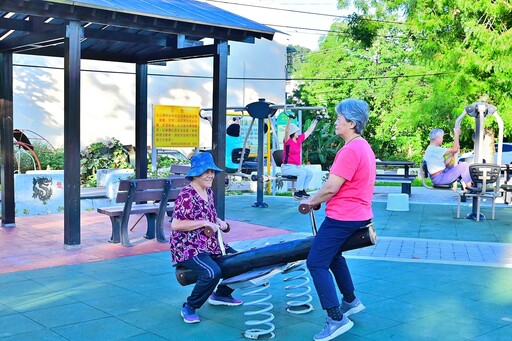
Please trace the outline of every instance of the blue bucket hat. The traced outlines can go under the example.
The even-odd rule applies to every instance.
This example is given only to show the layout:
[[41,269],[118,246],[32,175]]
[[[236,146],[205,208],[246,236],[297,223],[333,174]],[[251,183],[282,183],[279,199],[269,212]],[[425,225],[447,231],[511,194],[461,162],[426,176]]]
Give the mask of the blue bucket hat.
[[222,171],[222,169],[218,168],[215,164],[212,156],[210,152],[201,152],[191,157],[191,170],[187,173],[186,178],[191,181],[193,178],[201,175],[208,170],[214,170],[216,175]]

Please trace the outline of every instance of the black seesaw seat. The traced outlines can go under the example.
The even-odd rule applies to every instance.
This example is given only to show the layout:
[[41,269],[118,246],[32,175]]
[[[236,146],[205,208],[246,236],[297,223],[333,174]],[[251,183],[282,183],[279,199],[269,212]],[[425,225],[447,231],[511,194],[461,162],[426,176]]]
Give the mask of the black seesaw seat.
[[[307,259],[314,237],[312,236],[307,238],[294,240],[266,246],[223,256],[219,256],[217,262],[222,272],[222,278],[226,279],[234,277],[255,269]],[[354,232],[350,238],[343,244],[340,250],[341,252],[369,246],[375,245],[377,240],[377,236],[372,223]],[[190,270],[181,266],[176,266],[176,276],[179,283],[184,286],[197,282],[197,275]]]

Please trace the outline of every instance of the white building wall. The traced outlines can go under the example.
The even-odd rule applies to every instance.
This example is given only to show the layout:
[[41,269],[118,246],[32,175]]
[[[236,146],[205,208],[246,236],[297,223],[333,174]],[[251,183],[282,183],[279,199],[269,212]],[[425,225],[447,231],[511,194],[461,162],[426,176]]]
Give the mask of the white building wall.
[[[81,67],[81,144],[83,148],[93,142],[109,139],[114,137],[124,144],[135,144],[135,64],[102,62],[83,60]],[[63,59],[45,57],[14,55],[14,128],[30,130],[42,136],[55,146],[62,146],[64,142],[63,130],[64,110],[64,82]],[[250,44],[231,42],[228,60],[228,78],[237,78],[228,80],[228,106],[244,106],[261,98],[274,103],[285,103],[285,82],[286,46],[279,43],[265,40],[257,40],[255,44]],[[156,104],[198,106],[205,108],[212,108],[212,84],[213,58],[206,58],[172,62],[168,62],[166,66],[149,66],[148,107],[148,116],[152,116],[152,106]],[[211,142],[211,127],[203,119],[201,127],[201,145],[208,146]],[[152,142],[150,130],[148,136],[148,144]],[[151,127],[150,120],[147,127]]]

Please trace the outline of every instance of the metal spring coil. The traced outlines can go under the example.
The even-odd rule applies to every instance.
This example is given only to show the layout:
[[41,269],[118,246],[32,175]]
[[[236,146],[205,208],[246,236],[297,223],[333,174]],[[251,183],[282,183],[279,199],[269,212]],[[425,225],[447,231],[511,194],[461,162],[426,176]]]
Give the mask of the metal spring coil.
[[310,281],[309,277],[307,276],[308,272],[305,262],[303,261],[297,265],[290,268],[285,271],[284,274],[295,272],[298,273],[284,278],[284,282],[288,282],[295,281],[295,284],[284,286],[286,291],[294,290],[285,296],[290,299],[287,303],[287,311],[294,314],[306,314],[314,309],[311,303],[313,297],[309,294],[311,291],[311,287],[307,285]]
[[[272,296],[269,292],[263,292],[269,288],[268,280],[267,282],[249,288],[247,292],[243,293],[242,296],[250,296],[251,298],[256,297],[261,297],[249,302],[245,298],[244,302],[244,306],[249,307],[253,306],[255,307],[261,307],[261,309],[244,312],[244,316],[251,316],[260,315],[267,316],[267,318],[260,320],[249,320],[244,323],[248,326],[258,326],[260,327],[246,330],[244,334],[245,337],[251,339],[257,339],[261,336],[269,334],[266,338],[271,339],[275,337],[274,331],[275,327],[271,322],[274,318],[274,315],[269,311],[273,309],[273,305],[269,302],[267,302]],[[269,327],[265,329],[264,327]]]

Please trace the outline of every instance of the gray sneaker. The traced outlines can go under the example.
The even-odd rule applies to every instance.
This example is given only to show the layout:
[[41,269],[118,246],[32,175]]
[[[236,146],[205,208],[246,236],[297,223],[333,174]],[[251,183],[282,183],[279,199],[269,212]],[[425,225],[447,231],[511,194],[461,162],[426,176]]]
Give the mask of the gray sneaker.
[[354,323],[344,315],[342,321],[336,321],[327,316],[326,320],[326,324],[321,332],[315,335],[314,338],[315,341],[324,341],[331,340],[344,333],[351,329],[353,327]]
[[356,297],[353,302],[349,303],[343,300],[342,301],[342,305],[341,303],[340,309],[343,315],[348,317],[355,314],[365,310],[365,306],[362,303],[360,299]]

